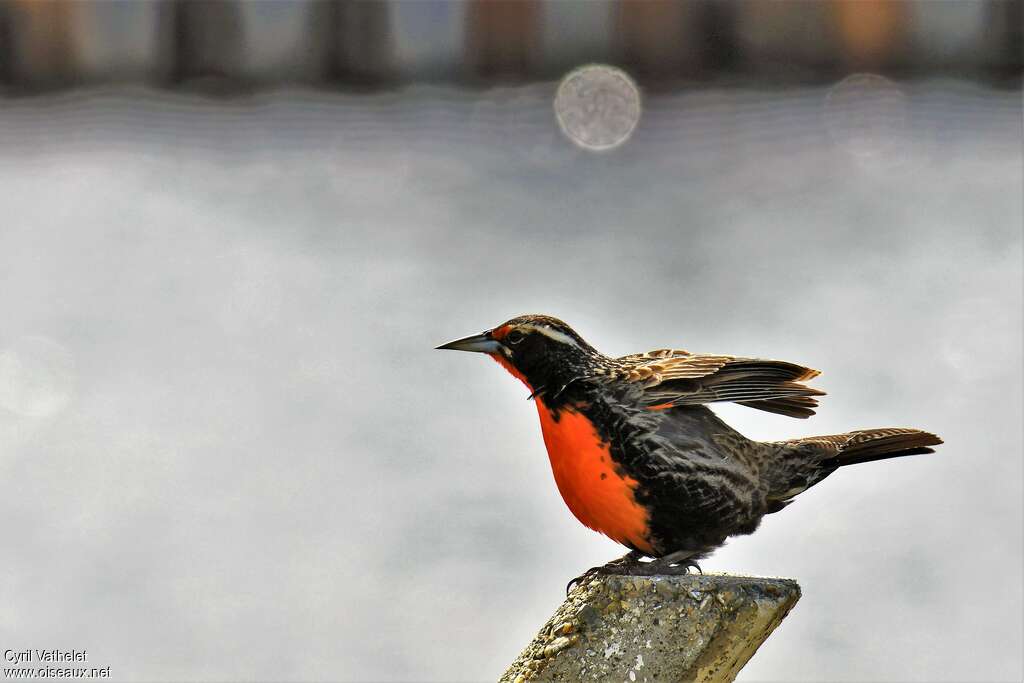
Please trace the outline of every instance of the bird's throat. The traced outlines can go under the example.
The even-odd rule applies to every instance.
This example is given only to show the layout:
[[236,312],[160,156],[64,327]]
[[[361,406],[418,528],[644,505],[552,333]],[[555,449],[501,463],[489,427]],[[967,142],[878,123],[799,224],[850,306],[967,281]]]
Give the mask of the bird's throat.
[[518,379],[530,390],[531,394],[535,391],[535,389],[521,372],[501,353],[493,353],[489,356],[493,359],[514,377]]

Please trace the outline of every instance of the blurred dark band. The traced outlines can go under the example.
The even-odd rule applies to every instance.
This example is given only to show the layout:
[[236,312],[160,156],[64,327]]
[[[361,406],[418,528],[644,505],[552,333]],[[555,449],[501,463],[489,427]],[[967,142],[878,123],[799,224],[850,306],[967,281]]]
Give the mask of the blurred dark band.
[[256,87],[300,83],[342,88],[383,87],[410,81],[440,81],[482,84],[551,79],[582,63],[596,61],[622,66],[648,87],[685,81],[745,78],[793,83],[822,81],[857,69],[912,77],[942,75],[1015,83],[1022,70],[1022,0],[939,1],[931,0],[753,0],[746,2],[643,0],[392,0],[161,0],[153,3],[134,0],[0,0],[0,92],[14,93],[100,83],[131,82],[229,93]]

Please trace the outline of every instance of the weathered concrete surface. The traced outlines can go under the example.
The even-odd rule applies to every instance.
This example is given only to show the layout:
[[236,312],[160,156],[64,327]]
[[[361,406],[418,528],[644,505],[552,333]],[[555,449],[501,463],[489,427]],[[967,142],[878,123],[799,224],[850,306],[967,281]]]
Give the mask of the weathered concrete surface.
[[719,682],[732,680],[797,602],[801,593],[796,581],[789,579],[697,574],[680,576],[600,576],[576,588],[500,679],[502,683],[537,681]]

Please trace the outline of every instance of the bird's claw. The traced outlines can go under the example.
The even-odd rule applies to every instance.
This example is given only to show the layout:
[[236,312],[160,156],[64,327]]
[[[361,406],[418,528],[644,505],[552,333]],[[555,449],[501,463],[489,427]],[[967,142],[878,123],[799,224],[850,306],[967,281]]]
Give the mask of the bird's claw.
[[566,595],[576,586],[581,585],[598,576],[609,575],[642,576],[675,575],[688,575],[691,568],[703,575],[702,569],[695,560],[677,556],[683,554],[681,550],[675,557],[671,554],[648,562],[641,561],[643,554],[637,551],[632,551],[625,555],[604,565],[590,568],[585,572],[569,581],[566,587]]
[[[684,574],[690,574],[689,569],[691,568],[696,569],[697,573],[703,575],[703,571],[697,562],[692,560],[685,560],[665,569],[668,570],[672,569],[681,570],[677,573]],[[667,571],[664,573],[675,573],[673,572]]]
[[622,557],[611,561],[604,565],[593,567],[568,582],[566,586],[566,594],[570,593],[574,586],[581,585],[598,576],[616,574],[629,574],[633,566],[641,564],[638,559],[643,555],[636,551],[632,551]]
[[599,574],[597,571],[598,567],[594,567],[579,575],[570,580],[566,585],[566,595],[568,595],[576,585],[581,585],[588,580]]

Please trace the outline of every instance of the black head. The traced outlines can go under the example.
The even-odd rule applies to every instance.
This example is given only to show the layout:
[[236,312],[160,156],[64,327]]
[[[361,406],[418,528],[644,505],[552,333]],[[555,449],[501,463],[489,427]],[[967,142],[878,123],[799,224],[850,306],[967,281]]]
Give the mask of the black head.
[[480,334],[450,342],[436,348],[487,353],[535,390],[556,384],[562,385],[578,377],[588,375],[603,356],[592,347],[570,327],[559,319],[543,315],[524,315],[512,319]]

